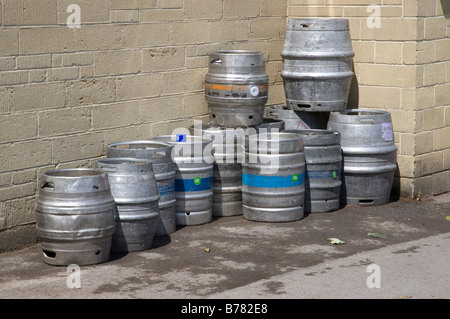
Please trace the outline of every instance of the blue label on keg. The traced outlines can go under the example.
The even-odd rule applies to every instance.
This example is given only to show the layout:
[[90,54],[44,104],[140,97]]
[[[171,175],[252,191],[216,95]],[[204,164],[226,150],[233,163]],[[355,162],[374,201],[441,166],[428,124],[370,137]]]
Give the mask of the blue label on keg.
[[175,192],[174,185],[172,184],[168,184],[164,185],[160,185],[158,188],[158,189],[160,196],[163,196],[173,194]]
[[177,134],[176,137],[176,142],[186,142],[186,134]]
[[175,191],[178,192],[188,192],[203,191],[208,190],[212,188],[212,177],[207,177],[199,178],[201,177],[197,177],[193,179],[176,179],[175,182]]
[[304,184],[304,177],[305,177],[304,173],[285,176],[260,175],[254,175],[243,173],[242,176],[242,181],[243,185],[252,187],[271,188],[277,188],[294,187],[299,186]]
[[306,171],[306,177],[308,178],[315,179],[313,178],[320,179],[330,178],[334,179],[338,178],[340,176],[339,171],[340,170],[330,170],[328,171]]

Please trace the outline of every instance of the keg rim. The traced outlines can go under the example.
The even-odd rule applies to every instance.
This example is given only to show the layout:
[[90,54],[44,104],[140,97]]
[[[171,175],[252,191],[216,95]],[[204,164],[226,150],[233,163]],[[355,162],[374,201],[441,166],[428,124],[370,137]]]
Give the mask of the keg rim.
[[[213,139],[207,137],[190,134],[186,134],[185,137],[191,140],[187,140],[187,144],[208,144],[213,141]],[[186,142],[178,142],[173,139],[178,135],[174,134],[170,134],[172,135],[162,135],[154,137],[154,138],[158,140],[165,141],[167,140],[169,142],[164,142],[169,145],[173,145],[185,143]]]
[[102,164],[109,165],[121,165],[128,164],[147,165],[152,164],[152,160],[148,159],[135,158],[125,157],[108,157],[106,158],[99,159],[95,162]]
[[[139,145],[141,144],[146,145],[144,144],[152,145],[156,145],[156,147],[150,147],[142,148],[143,149],[150,150],[155,149],[153,150],[158,150],[164,148],[168,148],[172,147],[172,145],[164,142],[151,139],[149,140],[137,140],[129,141],[115,142],[107,145],[107,148],[116,148],[117,150],[117,146],[128,145]],[[139,149],[141,149],[140,148],[136,148]],[[127,148],[130,149],[132,148]]]
[[289,130],[284,130],[281,132],[290,133],[295,133],[303,135],[320,135],[327,136],[336,135],[340,135],[340,133],[336,131],[328,129],[287,129]]
[[270,131],[272,132],[260,133],[252,134],[248,136],[244,137],[249,140],[251,139],[255,139],[255,138],[259,141],[271,141],[271,139],[267,137],[271,136],[275,136],[278,135],[278,140],[284,142],[300,140],[302,139],[301,135],[295,133],[279,132],[274,132]]
[[[389,111],[378,109],[344,109],[346,110],[336,111],[332,112],[333,114],[347,116],[362,116],[366,115],[373,116],[379,116],[377,115],[384,116],[391,113],[387,112]],[[352,114],[355,113],[357,114]]]
[[94,168],[68,168],[64,169],[56,169],[47,171],[42,174],[50,177],[63,178],[74,178],[93,177],[98,176],[105,175],[105,172],[101,171],[100,169]]
[[238,49],[240,50],[219,50],[212,52],[212,56],[213,54],[226,55],[263,55],[262,51],[252,50]]
[[[329,25],[320,25],[320,27],[327,27],[332,26],[335,28],[325,29],[323,31],[348,31],[349,27],[349,19],[345,18],[338,18],[322,17],[316,18],[310,17],[312,18],[289,18],[287,25],[287,30],[294,31],[304,29],[302,28],[300,29],[296,28],[295,24],[298,23],[302,24],[302,22],[306,23],[310,23],[312,27],[318,27],[314,24],[319,23],[333,23]],[[317,29],[314,30],[317,31]]]

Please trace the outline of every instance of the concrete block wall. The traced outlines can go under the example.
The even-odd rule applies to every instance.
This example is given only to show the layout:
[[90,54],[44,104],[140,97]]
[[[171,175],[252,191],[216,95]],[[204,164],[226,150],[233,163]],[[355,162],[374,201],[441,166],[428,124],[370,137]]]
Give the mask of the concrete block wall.
[[[286,0],[251,0],[247,1],[227,0],[0,0],[0,252],[17,249],[36,242],[34,208],[39,178],[43,171],[58,168],[93,167],[94,160],[105,155],[105,148],[109,143],[126,140],[145,139],[162,134],[167,134],[177,127],[188,127],[196,119],[208,120],[203,88],[204,78],[208,65],[208,53],[220,49],[252,49],[264,52],[270,83],[270,104],[284,103],[284,92],[280,75],[282,50],[287,8]],[[80,8],[80,28],[69,28],[67,24],[77,22],[72,4]]]
[[446,0],[288,0],[288,18],[317,17],[349,18],[353,48],[355,52],[354,69],[356,74],[350,95],[350,107],[386,109],[391,113],[395,134],[395,140],[398,147],[398,170],[393,190],[402,197],[411,199],[441,194],[450,191],[450,3]]

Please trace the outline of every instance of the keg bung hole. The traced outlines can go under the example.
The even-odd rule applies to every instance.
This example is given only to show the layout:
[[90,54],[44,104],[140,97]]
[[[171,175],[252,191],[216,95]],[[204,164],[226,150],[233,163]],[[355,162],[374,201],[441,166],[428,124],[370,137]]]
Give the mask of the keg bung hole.
[[214,114],[211,115],[213,116],[211,117],[216,118],[216,115]]
[[51,258],[55,258],[56,257],[56,253],[51,251],[46,250],[42,250],[45,257]]
[[247,118],[252,119],[255,117],[252,115],[251,115]]
[[99,188],[99,186],[98,185],[94,185],[93,188],[94,189],[98,190]]
[[102,250],[97,250],[95,253],[95,255],[100,255],[101,251]]

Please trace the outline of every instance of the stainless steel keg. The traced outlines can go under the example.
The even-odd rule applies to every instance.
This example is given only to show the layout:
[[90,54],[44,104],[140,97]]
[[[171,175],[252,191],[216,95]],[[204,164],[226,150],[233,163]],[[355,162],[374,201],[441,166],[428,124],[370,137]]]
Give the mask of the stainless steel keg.
[[342,157],[340,138],[340,133],[328,130],[316,130],[288,130],[283,132],[300,134],[302,137],[306,164],[305,185],[305,213],[331,212],[340,209],[341,181]]
[[151,249],[159,217],[159,213],[158,202],[160,198],[151,160],[145,159],[123,158],[106,158],[97,160],[95,166],[99,169],[107,173],[111,188],[111,192],[116,204],[117,209],[116,216],[116,229],[112,241],[111,252],[130,252]]
[[303,149],[302,137],[298,134],[290,133],[269,133],[247,136],[244,143],[245,161],[242,165],[242,185],[243,215],[247,220],[270,222],[283,222],[299,220],[304,217],[304,199],[305,187],[304,183],[305,171],[305,159]]
[[206,123],[198,126],[194,125],[189,128],[191,133],[196,136],[199,136],[213,140],[213,153],[214,157],[212,189],[213,189],[212,210],[213,216],[231,216],[242,215],[242,168],[241,164],[242,152],[242,139],[245,133],[244,130],[230,128],[216,127]]
[[162,236],[170,234],[176,231],[176,227],[175,206],[176,202],[175,193],[175,167],[171,155],[173,145],[164,143],[159,141],[144,140],[138,141],[129,141],[113,143],[107,146],[107,156],[111,158],[123,157],[141,159],[148,159],[152,161],[153,171],[155,175],[160,196],[159,203],[159,210],[160,214],[156,230],[155,236]]
[[212,140],[195,136],[184,134],[174,134],[154,137],[153,139],[174,145],[172,152],[172,158],[175,165],[175,172],[176,220],[177,225],[182,226],[198,225],[210,222],[212,219],[212,198],[213,194],[212,187],[214,157],[212,153]]
[[348,19],[320,18],[302,18],[300,19],[289,19],[288,22],[283,50],[281,54],[283,58],[283,68],[281,75],[284,81],[285,94],[288,108],[296,111],[313,112],[324,112],[344,110],[347,106],[351,82],[354,75],[352,62],[354,56],[349,29]]
[[55,265],[88,265],[106,262],[110,256],[112,239],[115,229],[115,215],[116,205],[111,193],[107,175],[103,171],[92,169],[62,169],[48,171],[42,174],[40,181],[39,190],[36,202],[36,229],[42,252],[43,261],[48,264]]
[[395,171],[397,167],[396,162],[397,148],[395,144],[391,116],[388,111],[369,109],[349,109],[344,111],[330,113],[328,128],[341,134],[341,145],[343,153],[343,167],[344,173],[342,177],[344,193],[342,195],[345,204],[358,205],[380,205],[389,203]]
[[209,109],[211,125],[227,127],[240,127],[253,126],[262,123],[264,114],[264,108],[268,98],[268,87],[269,79],[266,72],[265,61],[263,53],[257,51],[237,50],[225,50],[212,52],[209,57],[210,58],[208,71],[205,78],[205,96]]

